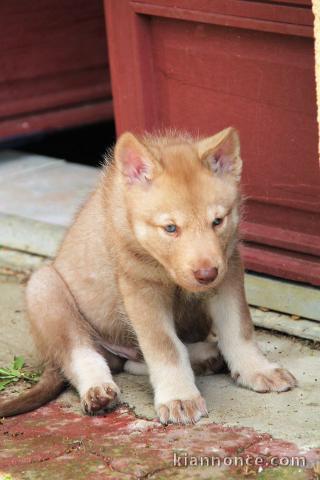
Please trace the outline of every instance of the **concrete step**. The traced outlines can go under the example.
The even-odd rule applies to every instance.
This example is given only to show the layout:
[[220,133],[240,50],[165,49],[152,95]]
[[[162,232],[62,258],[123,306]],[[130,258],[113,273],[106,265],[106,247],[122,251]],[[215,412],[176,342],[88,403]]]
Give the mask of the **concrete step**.
[[68,163],[62,160],[50,158],[43,156],[12,151],[2,151],[0,155],[0,212],[56,225],[68,226],[79,207],[96,184],[99,173],[98,169],[82,165]]

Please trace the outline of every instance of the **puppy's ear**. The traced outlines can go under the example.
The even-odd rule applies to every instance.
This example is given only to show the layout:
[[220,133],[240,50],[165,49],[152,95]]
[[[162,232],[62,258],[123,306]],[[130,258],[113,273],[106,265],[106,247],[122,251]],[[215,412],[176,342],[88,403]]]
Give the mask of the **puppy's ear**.
[[206,138],[198,142],[197,145],[199,156],[203,164],[215,174],[220,175],[226,174],[233,175],[237,181],[240,181],[242,168],[242,161],[240,155],[240,142],[238,132],[233,127],[229,127],[211,137]]
[[150,151],[131,133],[127,132],[122,134],[116,144],[115,149],[115,159],[117,164],[123,175],[127,180],[129,184],[146,184],[151,182],[157,168],[157,162]]

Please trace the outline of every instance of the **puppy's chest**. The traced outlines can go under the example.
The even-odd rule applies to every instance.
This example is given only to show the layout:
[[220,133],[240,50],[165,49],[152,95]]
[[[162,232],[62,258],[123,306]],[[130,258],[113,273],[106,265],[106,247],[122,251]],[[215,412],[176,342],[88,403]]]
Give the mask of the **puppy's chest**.
[[207,311],[206,305],[207,295],[201,294],[190,294],[178,288],[176,291],[173,306],[173,311],[177,333],[180,338],[185,342],[194,343],[192,342],[204,341],[210,332],[212,325],[212,321]]

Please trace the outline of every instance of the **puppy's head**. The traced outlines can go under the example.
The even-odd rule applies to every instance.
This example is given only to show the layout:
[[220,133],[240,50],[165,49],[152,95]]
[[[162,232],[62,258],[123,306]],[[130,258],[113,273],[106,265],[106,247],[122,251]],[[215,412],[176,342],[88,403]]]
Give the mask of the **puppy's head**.
[[126,207],[129,223],[139,244],[164,267],[175,283],[191,292],[204,291],[218,285],[226,273],[228,259],[232,253],[236,243],[240,201],[239,184],[242,166],[238,133],[232,128],[228,128],[213,136],[200,140],[180,135],[158,136],[149,136],[139,139],[130,133],[124,133],[118,140],[115,150],[115,159],[125,194]]

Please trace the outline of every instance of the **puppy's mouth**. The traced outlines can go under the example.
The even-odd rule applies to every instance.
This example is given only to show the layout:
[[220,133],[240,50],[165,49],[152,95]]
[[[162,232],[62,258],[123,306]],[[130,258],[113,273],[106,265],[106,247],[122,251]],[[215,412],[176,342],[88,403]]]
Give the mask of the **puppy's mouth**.
[[174,271],[170,271],[170,274],[174,282],[179,286],[185,290],[191,293],[197,293],[209,291],[213,289],[217,288],[223,279],[225,274],[225,270],[223,268],[218,274],[216,278],[211,282],[203,280],[196,280],[194,277],[190,276],[182,278],[175,273]]
[[201,292],[205,292],[211,290],[215,288],[219,285],[220,281],[217,277],[213,282],[207,283],[206,283],[199,281],[194,281],[184,285],[183,288],[188,291],[194,293]]

